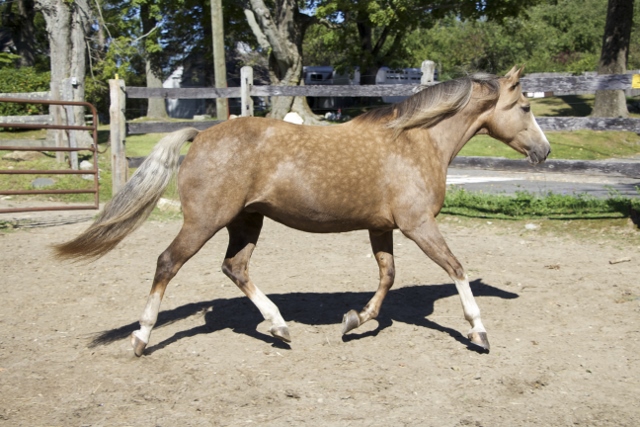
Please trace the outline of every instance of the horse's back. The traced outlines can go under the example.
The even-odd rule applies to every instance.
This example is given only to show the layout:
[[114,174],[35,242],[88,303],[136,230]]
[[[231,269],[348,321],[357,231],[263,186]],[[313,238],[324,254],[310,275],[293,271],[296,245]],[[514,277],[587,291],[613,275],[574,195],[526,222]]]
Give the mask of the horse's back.
[[381,133],[370,130],[356,129],[348,124],[332,126],[304,126],[291,124],[277,120],[258,118],[240,118],[220,124],[201,133],[194,142],[181,168],[180,175],[181,198],[188,194],[219,203],[231,203],[246,210],[261,213],[275,220],[299,229],[324,232],[369,228],[388,228],[393,226],[391,216],[385,203],[388,193],[388,180],[385,174],[385,158],[389,156],[390,145],[383,140]]

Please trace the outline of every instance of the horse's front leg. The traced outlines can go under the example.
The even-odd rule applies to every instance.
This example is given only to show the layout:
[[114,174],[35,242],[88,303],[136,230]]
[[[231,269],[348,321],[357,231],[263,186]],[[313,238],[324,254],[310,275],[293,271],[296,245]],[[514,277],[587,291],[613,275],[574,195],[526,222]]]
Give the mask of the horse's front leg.
[[445,270],[454,282],[462,304],[465,319],[470,323],[471,327],[468,336],[472,343],[477,345],[488,352],[490,348],[486,331],[481,320],[479,308],[471,291],[467,275],[463,267],[449,249],[437,226],[435,218],[426,216],[417,221],[410,222],[418,225],[401,227],[401,231],[418,245],[425,253],[430,258]]
[[383,301],[394,282],[395,272],[393,253],[393,236],[392,231],[377,233],[370,231],[369,234],[373,252],[379,267],[380,276],[380,280],[378,288],[372,299],[366,305],[363,310],[359,312],[352,310],[345,314],[343,320],[343,335],[356,328],[365,322],[378,316]]

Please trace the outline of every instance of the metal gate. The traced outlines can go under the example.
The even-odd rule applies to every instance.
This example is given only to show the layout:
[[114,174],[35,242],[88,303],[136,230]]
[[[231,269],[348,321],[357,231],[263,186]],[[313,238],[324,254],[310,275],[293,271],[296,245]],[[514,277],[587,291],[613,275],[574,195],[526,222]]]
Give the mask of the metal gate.
[[93,175],[93,187],[89,189],[63,190],[48,190],[44,189],[28,190],[8,190],[0,189],[0,195],[6,196],[19,195],[53,195],[76,194],[94,194],[94,204],[80,205],[66,205],[39,207],[29,206],[5,209],[0,209],[0,213],[30,212],[37,211],[53,211],[99,209],[98,149],[97,140],[97,128],[98,124],[97,111],[91,103],[82,102],[51,100],[38,100],[15,98],[0,98],[0,102],[23,103],[68,106],[84,106],[91,110],[93,117],[92,126],[20,123],[0,123],[0,128],[47,129],[56,129],[69,131],[78,130],[92,131],[93,139],[92,147],[81,148],[77,147],[36,147],[6,146],[0,145],[0,150],[17,151],[66,152],[92,151],[94,170],[78,170],[70,169],[42,170],[38,169],[22,170],[11,169],[7,170],[0,170],[0,174],[21,175]]

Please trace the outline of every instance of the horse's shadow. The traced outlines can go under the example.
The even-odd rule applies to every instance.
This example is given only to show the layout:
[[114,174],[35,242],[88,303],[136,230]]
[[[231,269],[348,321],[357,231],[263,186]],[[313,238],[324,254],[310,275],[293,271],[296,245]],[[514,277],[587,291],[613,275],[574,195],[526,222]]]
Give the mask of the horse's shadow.
[[[289,348],[289,345],[271,336],[258,332],[255,326],[264,320],[255,306],[246,297],[241,296],[230,299],[215,299],[210,301],[187,304],[174,309],[160,312],[155,328],[165,326],[199,313],[204,314],[205,324],[177,333],[161,342],[147,348],[145,354],[150,354],[184,338],[215,332],[228,328],[239,334],[244,334],[282,348]],[[413,285],[391,290],[385,300],[380,314],[377,319],[378,325],[375,329],[362,333],[351,333],[342,337],[344,341],[374,336],[397,321],[447,333],[454,339],[476,351],[480,350],[458,331],[442,325],[427,318],[434,311],[434,303],[439,299],[458,295],[454,284],[440,284],[438,285]],[[268,297],[279,307],[285,320],[311,325],[340,324],[343,315],[352,308],[359,309],[365,305],[372,296],[372,292],[340,292],[336,293],[300,293],[272,294]],[[90,343],[89,347],[104,345],[126,338],[140,326],[135,322],[124,326],[96,334]],[[470,283],[475,296],[509,299],[517,298],[518,294],[502,290],[484,283],[480,278]]]

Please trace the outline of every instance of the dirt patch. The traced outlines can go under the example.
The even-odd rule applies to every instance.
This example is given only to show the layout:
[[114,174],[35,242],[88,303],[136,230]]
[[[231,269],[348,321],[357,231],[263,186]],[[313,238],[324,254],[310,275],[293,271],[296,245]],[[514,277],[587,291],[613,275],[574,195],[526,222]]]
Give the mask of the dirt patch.
[[[60,265],[49,259],[48,245],[74,236],[86,227],[86,223],[0,234],[1,269],[0,308],[0,425],[121,426],[129,425],[186,426],[250,425],[397,426],[640,426],[640,298],[640,248],[634,243],[547,235],[498,222],[471,226],[443,222],[442,229],[452,249],[467,268],[493,349],[488,356],[467,349],[466,324],[456,292],[448,277],[403,236],[395,234],[397,279],[379,318],[344,338],[339,334],[342,315],[351,308],[361,309],[377,286],[377,269],[364,232],[330,235],[309,235],[267,222],[251,264],[254,282],[278,305],[291,330],[292,345],[284,345],[271,337],[257,310],[219,270],[227,239],[223,231],[187,264],[169,286],[146,356],[135,358],[125,337],[136,327],[150,287],[157,256],[176,235],[181,223],[150,221],[104,258],[89,265]],[[628,257],[631,261],[614,264],[608,262]]]

